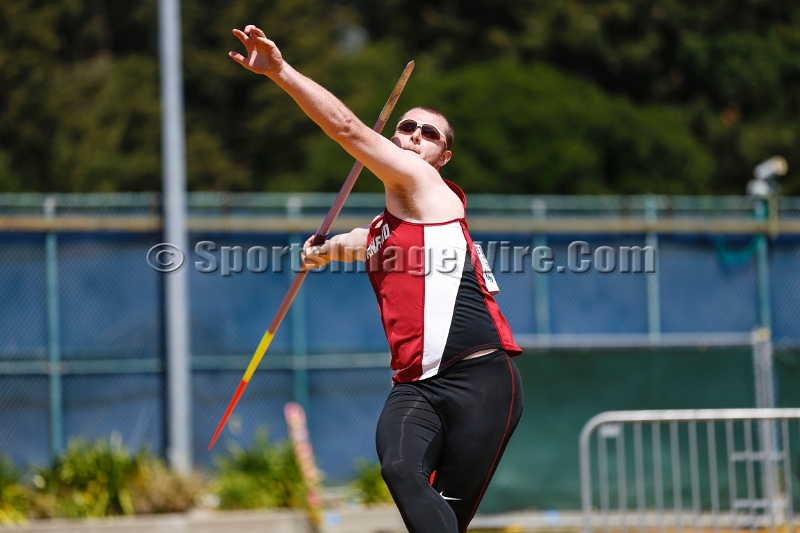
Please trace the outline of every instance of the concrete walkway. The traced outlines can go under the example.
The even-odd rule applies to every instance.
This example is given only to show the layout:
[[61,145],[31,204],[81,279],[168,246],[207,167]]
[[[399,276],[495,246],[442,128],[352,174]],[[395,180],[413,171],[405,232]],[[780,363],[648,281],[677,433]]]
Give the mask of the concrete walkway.
[[[303,511],[291,510],[247,511],[215,511],[196,509],[185,514],[155,515],[82,520],[57,520],[35,521],[26,525],[10,527],[0,527],[0,533],[268,533],[315,533]],[[581,519],[579,512],[567,512],[548,511],[544,512],[523,512],[476,516],[470,526],[470,531],[501,531],[512,533],[543,531],[551,533],[576,532],[580,529]],[[321,533],[407,533],[401,518],[394,504],[364,508],[342,506],[336,509],[324,511]]]

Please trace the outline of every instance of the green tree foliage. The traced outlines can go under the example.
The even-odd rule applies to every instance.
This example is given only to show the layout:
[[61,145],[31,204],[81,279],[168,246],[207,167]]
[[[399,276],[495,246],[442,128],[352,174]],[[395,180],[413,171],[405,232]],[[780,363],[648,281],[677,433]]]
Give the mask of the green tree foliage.
[[156,82],[157,65],[146,36],[153,33],[147,29],[155,24],[154,11],[139,3],[92,2],[83,0],[55,1],[12,0],[0,3],[0,187],[10,190],[101,191],[152,188],[160,177],[159,146],[159,112]]
[[[415,104],[432,100],[450,119],[456,133],[453,159],[443,170],[443,174],[469,190],[497,193],[526,193],[532,191],[544,193],[635,193],[650,189],[656,192],[676,194],[707,192],[713,161],[701,144],[688,133],[689,115],[679,108],[664,106],[635,106],[627,99],[609,96],[594,85],[564,74],[542,63],[522,65],[512,59],[464,67],[440,76],[421,76],[407,96]],[[311,159],[310,175],[314,175],[316,159]]]
[[[543,0],[499,0],[492,2],[460,2],[453,0],[374,2],[358,0],[370,33],[379,36],[403,35],[404,50],[410,55],[430,57],[440,70],[458,69],[473,62],[512,57],[524,64],[542,62],[599,87],[608,94],[619,95],[640,106],[661,106],[664,118],[677,111],[689,120],[689,129],[681,132],[685,143],[698,142],[715,163],[707,181],[693,188],[705,192],[741,194],[755,164],[772,155],[781,154],[795,170],[800,164],[800,4],[791,0]],[[793,172],[784,183],[784,192],[800,193],[800,174]],[[658,191],[661,187],[657,173],[641,184],[640,191]],[[693,189],[685,186],[667,186],[666,190]],[[543,101],[541,105],[559,104]]]
[[[229,30],[255,22],[280,45],[288,61],[342,98],[366,123],[372,124],[406,61],[413,58],[418,65],[399,107],[423,104],[441,108],[450,116],[456,132],[455,157],[444,173],[472,192],[553,193],[742,193],[755,163],[776,153],[788,158],[791,170],[800,164],[800,4],[789,0],[504,0],[480,2],[387,0],[182,0],[182,8],[189,187],[194,190],[337,190],[353,160],[318,130],[277,86],[235,65],[225,53],[242,48]],[[159,190],[161,168],[157,41],[157,0],[9,0],[0,3],[0,190],[78,191]],[[783,184],[785,193],[800,193],[800,174],[793,171]],[[356,190],[381,190],[381,184],[364,173]]]

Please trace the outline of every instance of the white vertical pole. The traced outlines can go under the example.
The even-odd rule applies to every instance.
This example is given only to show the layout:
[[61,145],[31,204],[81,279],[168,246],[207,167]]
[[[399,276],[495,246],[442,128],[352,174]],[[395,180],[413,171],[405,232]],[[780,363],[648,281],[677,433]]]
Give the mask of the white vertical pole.
[[[185,132],[184,133],[180,0],[159,0],[159,42],[162,124],[162,152],[164,240],[178,247],[183,253],[187,253]],[[187,276],[187,269],[180,269],[164,276],[168,406],[168,430],[167,457],[172,467],[187,474],[191,469],[190,358],[189,354]]]

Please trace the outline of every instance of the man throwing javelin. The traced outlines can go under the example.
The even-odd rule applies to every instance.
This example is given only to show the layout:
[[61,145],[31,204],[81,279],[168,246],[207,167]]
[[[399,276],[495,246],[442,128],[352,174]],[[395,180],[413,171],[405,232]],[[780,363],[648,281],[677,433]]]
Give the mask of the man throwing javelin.
[[410,533],[465,533],[521,415],[524,403],[519,372],[510,357],[522,353],[490,292],[495,285],[490,272],[481,265],[481,254],[468,233],[465,217],[466,198],[460,188],[440,177],[438,170],[450,160],[453,131],[445,116],[430,107],[413,108],[403,115],[390,140],[365,125],[335,96],[285,63],[277,46],[253,25],[232,32],[247,47],[247,57],[231,51],[229,56],[247,69],[266,76],[279,85],[324,132],[369,169],[384,183],[386,209],[368,226],[332,238],[320,247],[312,247],[310,238],[304,246],[305,265],[319,268],[331,261],[366,261],[392,357],[393,386],[377,425],[376,444],[384,478]]

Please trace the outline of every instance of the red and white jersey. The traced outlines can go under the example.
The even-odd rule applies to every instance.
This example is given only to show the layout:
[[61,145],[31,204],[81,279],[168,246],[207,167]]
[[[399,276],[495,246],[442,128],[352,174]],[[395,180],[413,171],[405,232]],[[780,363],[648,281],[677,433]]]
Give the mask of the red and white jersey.
[[[384,328],[392,355],[391,368],[396,371],[393,379],[397,382],[410,382],[432,377],[450,365],[477,351],[495,348],[516,356],[523,351],[514,342],[510,328],[489,291],[478,252],[468,232],[466,220],[462,218],[440,223],[414,223],[401,220],[386,210],[370,224],[366,264],[370,280],[376,295]],[[458,195],[466,210],[466,197],[458,186],[445,180],[449,187]],[[487,273],[492,284],[491,273]]]

